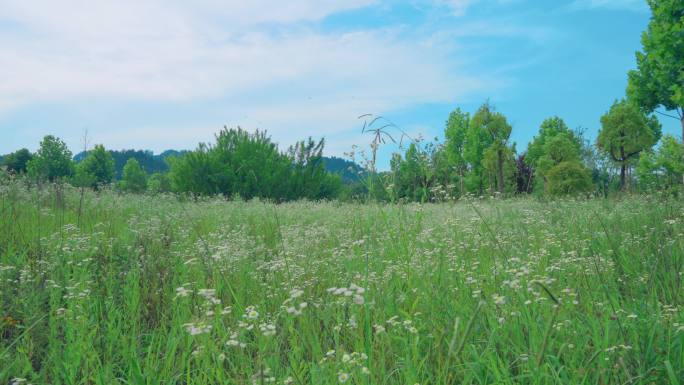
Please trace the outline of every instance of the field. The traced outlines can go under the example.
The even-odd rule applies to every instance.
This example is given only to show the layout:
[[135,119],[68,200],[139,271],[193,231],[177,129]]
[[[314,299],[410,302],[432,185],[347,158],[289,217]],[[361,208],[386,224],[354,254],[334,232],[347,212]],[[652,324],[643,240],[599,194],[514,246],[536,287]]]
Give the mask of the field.
[[564,200],[545,202],[532,199],[472,200],[426,205],[387,205],[298,202],[277,205],[263,202],[230,202],[223,200],[182,201],[170,196],[139,196],[87,191],[83,197],[73,188],[35,190],[12,184],[0,188],[0,383],[18,384],[544,384],[684,384],[684,202],[679,198],[630,196],[617,200]]

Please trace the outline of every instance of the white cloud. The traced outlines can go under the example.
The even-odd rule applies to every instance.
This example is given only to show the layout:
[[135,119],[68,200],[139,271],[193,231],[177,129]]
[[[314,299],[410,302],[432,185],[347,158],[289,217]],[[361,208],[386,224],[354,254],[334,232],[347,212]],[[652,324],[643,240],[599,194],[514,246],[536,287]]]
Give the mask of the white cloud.
[[[94,98],[137,102],[192,103],[203,100],[226,101],[222,111],[226,120],[191,129],[182,125],[166,128],[124,126],[118,131],[91,129],[97,142],[106,142],[114,148],[130,143],[131,132],[146,130],[158,141],[161,132],[179,131],[166,137],[169,142],[187,143],[190,137],[208,137],[225,123],[268,129],[283,145],[308,135],[337,134],[358,126],[356,118],[361,113],[377,113],[425,102],[447,102],[500,81],[467,75],[449,55],[454,43],[407,36],[406,30],[379,28],[340,33],[327,33],[317,30],[311,23],[337,12],[361,8],[373,4],[375,0],[277,0],[235,1],[206,0],[192,1],[98,1],[0,0],[0,23],[8,22],[16,28],[0,30],[0,66],[6,76],[0,77],[0,112],[39,102],[75,103]],[[464,12],[470,0],[445,1],[457,13]]]

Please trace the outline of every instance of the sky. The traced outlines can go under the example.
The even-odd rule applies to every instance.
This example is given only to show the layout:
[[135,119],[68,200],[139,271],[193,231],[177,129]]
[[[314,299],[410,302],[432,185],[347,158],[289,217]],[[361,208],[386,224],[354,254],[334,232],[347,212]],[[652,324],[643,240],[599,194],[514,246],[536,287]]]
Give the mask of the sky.
[[[412,136],[441,141],[448,113],[457,107],[472,112],[487,99],[506,115],[513,127],[512,140],[522,152],[546,117],[561,116],[571,128],[583,127],[589,138],[596,138],[601,116],[617,98],[624,97],[627,71],[635,67],[634,55],[650,16],[644,0],[209,0],[62,0],[0,0],[0,155],[23,147],[36,150],[43,135],[52,134],[62,138],[75,154],[82,148],[87,131],[87,146],[102,143],[109,149],[194,149],[199,142],[210,142],[223,126],[266,130],[282,149],[305,137],[326,137],[325,155],[343,156],[354,145],[367,146],[372,136],[362,133],[362,113],[382,116]],[[664,132],[677,135],[679,122],[663,117]],[[398,149],[390,144],[381,151],[380,168],[387,167],[389,154]]]

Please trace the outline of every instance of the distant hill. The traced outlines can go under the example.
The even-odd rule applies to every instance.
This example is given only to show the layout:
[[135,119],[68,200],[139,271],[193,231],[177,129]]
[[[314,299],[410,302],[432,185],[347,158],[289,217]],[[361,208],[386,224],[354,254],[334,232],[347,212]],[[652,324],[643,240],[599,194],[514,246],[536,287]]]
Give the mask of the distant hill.
[[365,172],[365,171],[360,165],[348,160],[336,157],[322,157],[323,162],[325,167],[328,172],[341,175],[342,178],[345,183],[357,182]]

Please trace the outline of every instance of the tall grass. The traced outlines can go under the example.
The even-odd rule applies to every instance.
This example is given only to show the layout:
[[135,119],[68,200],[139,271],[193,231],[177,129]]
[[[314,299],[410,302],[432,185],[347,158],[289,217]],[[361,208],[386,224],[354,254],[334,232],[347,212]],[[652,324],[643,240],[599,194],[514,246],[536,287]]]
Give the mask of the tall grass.
[[75,190],[27,189],[13,182],[0,188],[0,383],[71,384],[510,384],[679,384],[684,377],[684,311],[682,307],[684,260],[684,202],[671,198],[641,197],[607,200],[541,202],[529,199],[460,202],[429,205],[366,205],[302,202],[277,205],[261,202],[228,202],[216,199],[188,203],[169,196],[130,196],[110,192],[86,193],[79,224],[79,195]]

